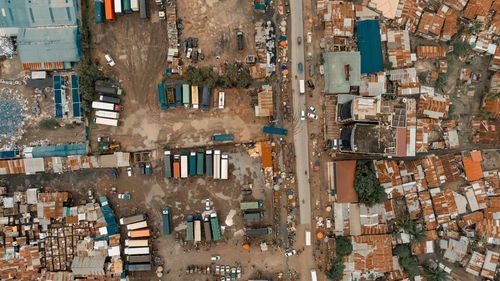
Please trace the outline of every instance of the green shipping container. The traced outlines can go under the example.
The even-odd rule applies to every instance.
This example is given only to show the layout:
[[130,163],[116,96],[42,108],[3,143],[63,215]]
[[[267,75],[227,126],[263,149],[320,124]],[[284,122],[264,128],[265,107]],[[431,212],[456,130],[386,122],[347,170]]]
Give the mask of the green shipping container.
[[186,241],[193,241],[194,239],[194,227],[193,218],[192,216],[188,216],[187,221],[186,237]]
[[189,108],[190,102],[190,88],[188,84],[183,84],[183,103],[186,108]]
[[203,175],[204,173],[204,153],[203,151],[199,151],[198,153],[197,151],[197,175]]
[[132,13],[130,1],[132,0],[123,0],[123,8],[124,12],[128,13]]
[[212,229],[212,234],[214,242],[215,241],[219,241],[221,238],[220,230],[217,217],[212,215],[210,220]]

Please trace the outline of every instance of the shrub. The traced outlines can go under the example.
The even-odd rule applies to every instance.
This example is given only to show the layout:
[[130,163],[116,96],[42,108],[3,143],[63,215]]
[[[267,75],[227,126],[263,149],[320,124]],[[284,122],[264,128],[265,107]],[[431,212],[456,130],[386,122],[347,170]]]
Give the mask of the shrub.
[[40,129],[51,130],[52,130],[58,127],[59,125],[59,123],[54,119],[44,119],[40,121],[38,125]]

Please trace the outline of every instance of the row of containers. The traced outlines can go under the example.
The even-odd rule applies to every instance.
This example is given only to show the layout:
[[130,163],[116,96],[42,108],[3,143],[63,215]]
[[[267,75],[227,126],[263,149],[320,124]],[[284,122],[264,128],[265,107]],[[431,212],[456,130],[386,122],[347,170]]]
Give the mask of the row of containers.
[[188,176],[205,175],[208,177],[212,177],[215,179],[228,179],[229,158],[227,153],[223,153],[219,150],[211,150],[201,151],[183,152],[173,155],[170,150],[164,150],[164,160],[165,178],[188,178]]
[[[166,110],[169,108],[173,108],[177,106],[183,106],[186,108],[191,108],[196,110],[200,108],[200,99],[199,101],[200,92],[202,92],[201,107],[202,111],[208,111],[210,107],[210,100],[211,90],[208,86],[200,87],[186,84],[171,86],[167,86],[163,83],[158,83],[158,91],[159,103],[161,107],[161,110]],[[219,93],[219,107],[224,107],[223,103],[224,95],[222,91],[222,104],[221,101],[221,96]]]
[[[120,225],[127,227],[127,238],[125,241],[125,247],[124,252],[127,257],[127,261],[124,268],[129,271],[147,271],[151,270],[151,240],[150,242],[151,233],[147,223],[147,216],[144,214],[138,214],[133,216],[125,217],[120,219]],[[170,209],[165,207],[162,211],[163,231],[164,235],[171,235],[171,222]]]
[[187,217],[186,241],[201,242],[202,240],[202,232],[204,233],[203,237],[205,241],[217,241],[221,240],[221,236],[220,227],[218,222],[218,218],[215,211],[210,214],[203,217],[199,214],[192,216],[191,215]]
[[95,14],[95,23],[103,23],[106,21],[110,22],[116,20],[116,15],[122,15],[125,13],[140,12],[140,18],[143,20],[149,20],[148,9],[148,0],[94,0]]

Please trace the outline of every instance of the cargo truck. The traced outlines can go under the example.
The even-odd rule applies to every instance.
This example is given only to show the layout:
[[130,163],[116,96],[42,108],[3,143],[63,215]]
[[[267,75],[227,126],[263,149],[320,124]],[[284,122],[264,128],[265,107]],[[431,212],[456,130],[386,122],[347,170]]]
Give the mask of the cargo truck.
[[228,179],[228,154],[225,153],[221,155],[221,179]]
[[210,88],[206,86],[203,87],[202,102],[202,111],[206,111],[205,112],[209,110],[210,102]]
[[100,95],[99,97],[99,101],[104,102],[112,103],[114,104],[118,104],[120,103],[120,99],[119,98],[104,96],[105,95]]
[[211,241],[212,239],[212,237],[210,225],[210,218],[208,215],[204,217],[204,228],[205,240],[207,241]]
[[300,95],[306,94],[305,93],[305,84],[304,80],[299,80],[299,89]]
[[119,95],[119,96],[123,94],[123,90],[119,88],[104,86],[99,85],[95,85],[95,91],[99,93],[106,94],[115,95]]
[[128,231],[139,229],[146,228],[147,226],[147,222],[145,221],[139,221],[141,222],[137,222],[135,223],[129,224],[126,226]]
[[213,157],[212,150],[206,150],[205,156],[206,168],[206,176],[209,177],[213,177]]
[[139,11],[139,0],[131,0],[130,2],[131,10],[135,12]]
[[164,162],[165,178],[171,178],[172,176],[172,170],[171,161],[172,163],[171,151],[166,150],[165,152],[164,150]]
[[210,221],[212,233],[212,237],[214,241],[218,241],[222,238],[221,237],[220,229],[216,212],[212,212],[210,216]]
[[120,113],[112,111],[96,110],[95,115],[95,116],[100,117],[112,119],[119,119],[119,117]]
[[98,23],[104,23],[105,19],[104,10],[104,4],[103,0],[95,0],[94,4],[95,10],[95,22]]
[[186,241],[193,241],[194,239],[194,225],[193,218],[192,216],[188,216],[187,219],[186,237]]
[[132,12],[131,7],[131,0],[123,0],[123,11],[126,13],[130,13]]
[[218,135],[214,135],[211,137],[212,141],[233,141],[234,139],[234,138],[233,134],[222,134]]
[[178,155],[174,155],[173,168],[173,177],[176,178],[180,178],[180,155],[176,154]]
[[266,126],[264,126],[263,129],[263,133],[267,133],[271,134],[282,135],[287,136],[288,132],[288,130],[286,129],[272,127]]
[[246,231],[246,236],[250,237],[257,236],[267,235],[272,233],[272,228],[270,227],[264,227],[260,228],[247,228]]
[[115,126],[115,127],[119,125],[119,120],[115,119],[111,119],[99,117],[95,117],[93,120],[93,123],[98,124],[111,126]]
[[159,83],[157,84],[158,92],[159,103],[162,110],[166,110],[168,108],[166,105],[166,101],[165,88],[163,83]]
[[180,85],[176,85],[175,92],[176,98],[176,102],[178,106],[181,106],[183,104],[182,101],[182,86]]
[[258,212],[245,212],[243,216],[244,219],[249,220],[256,220],[261,218],[262,216],[263,218],[263,212],[256,211]]
[[143,255],[151,253],[149,252],[150,248],[148,247],[126,247],[124,251],[126,255]]
[[200,215],[196,215],[194,219],[194,242],[201,242],[201,217]]
[[120,225],[125,225],[134,223],[139,222],[145,220],[146,220],[147,217],[143,214],[137,214],[139,215],[134,215],[126,217],[120,219]]
[[239,31],[237,33],[238,49],[239,52],[243,52],[244,48],[243,39],[243,32]]
[[114,10],[115,14],[122,15],[123,13],[122,4],[122,0],[114,0]]
[[240,209],[243,210],[259,209],[260,208],[263,206],[263,201],[243,201],[245,202],[240,202]]
[[128,247],[149,247],[149,240],[147,239],[126,239],[125,242],[125,246]]
[[152,267],[150,262],[148,263],[141,263],[125,264],[125,270],[128,271],[151,271]]
[[128,231],[128,237],[131,238],[135,238],[150,237],[150,230],[146,228],[147,229],[140,229],[136,230]]
[[146,263],[151,261],[151,258],[149,254],[147,255],[141,255],[127,256],[127,262],[132,263]]
[[140,20],[147,20],[149,19],[148,12],[148,1],[146,0],[139,0]]
[[190,152],[189,163],[189,175],[192,176],[196,175],[197,174],[196,169],[197,168],[196,163],[196,152]]
[[188,176],[188,156],[187,152],[182,152],[181,157],[180,155],[181,165],[180,163],[181,169],[181,178],[187,178]]
[[97,101],[93,101],[92,104],[92,108],[95,109],[99,109],[111,111],[121,111],[123,110],[123,106],[111,103],[101,102]]
[[307,231],[309,230],[305,231],[305,242],[306,246],[311,246],[311,231]]
[[221,159],[221,151],[219,150],[215,150],[214,153],[213,174],[214,179],[220,179],[221,173],[220,169]]
[[105,0],[105,15],[106,21],[114,21],[116,18],[114,8],[113,0]]
[[183,84],[183,102],[185,108],[189,108],[190,102],[190,89],[189,85],[185,84]]
[[204,173],[204,152],[202,151],[198,151],[197,154],[197,161],[196,159],[197,167],[197,175],[203,175]]
[[162,211],[163,232],[164,235],[170,235],[171,233],[171,220],[170,209],[168,208],[164,208]]
[[199,107],[199,100],[198,102],[199,95],[198,90],[198,86],[191,86],[191,102],[193,109],[198,109]]

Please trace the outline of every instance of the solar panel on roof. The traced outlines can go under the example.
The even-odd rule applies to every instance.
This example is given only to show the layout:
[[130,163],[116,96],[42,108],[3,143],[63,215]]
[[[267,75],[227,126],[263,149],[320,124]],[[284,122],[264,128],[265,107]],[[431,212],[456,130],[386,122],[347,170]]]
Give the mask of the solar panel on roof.
[[79,90],[77,89],[72,89],[72,98],[73,102],[78,102],[80,101]]
[[63,117],[62,110],[62,105],[60,104],[56,104],[55,107],[55,118],[60,119],[64,118]]
[[80,103],[73,103],[73,117],[82,117],[81,106],[80,108]]
[[73,74],[72,76],[71,74],[71,80],[72,88],[79,88],[78,81],[78,76]]
[[61,90],[55,90],[54,93],[54,99],[56,104],[58,104],[62,103],[62,99]]

